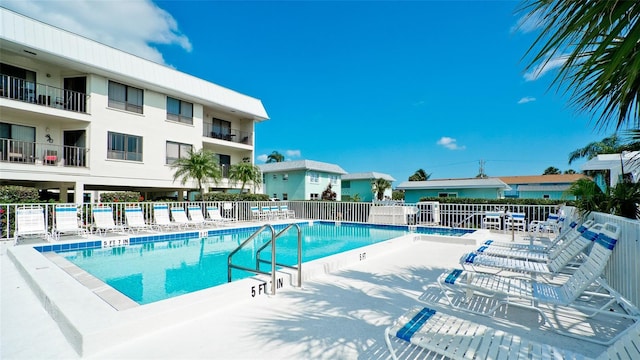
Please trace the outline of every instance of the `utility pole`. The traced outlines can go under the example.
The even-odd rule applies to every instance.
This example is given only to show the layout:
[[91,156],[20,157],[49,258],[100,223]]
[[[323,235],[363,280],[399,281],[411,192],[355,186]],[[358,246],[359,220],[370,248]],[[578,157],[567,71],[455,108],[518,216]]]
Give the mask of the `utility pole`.
[[479,173],[477,177],[480,178],[485,178],[487,177],[484,171],[484,167],[485,161],[481,159],[480,161],[479,159]]

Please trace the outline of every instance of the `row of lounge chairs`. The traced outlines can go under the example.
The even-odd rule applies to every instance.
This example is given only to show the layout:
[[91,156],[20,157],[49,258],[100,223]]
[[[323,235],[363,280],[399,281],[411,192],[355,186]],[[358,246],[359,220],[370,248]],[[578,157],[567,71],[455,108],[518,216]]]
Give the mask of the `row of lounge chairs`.
[[[640,359],[640,310],[608,285],[602,275],[620,236],[620,230],[617,224],[588,221],[580,225],[574,222],[563,231],[550,243],[542,244],[487,241],[474,252],[466,254],[459,260],[463,268],[444,271],[437,279],[438,288],[451,309],[492,317],[501,306],[505,305],[533,310],[539,314],[552,332],[608,346],[607,350],[596,359]],[[392,340],[398,339],[440,355],[455,359],[546,359],[566,359],[589,358],[584,355],[517,335],[437,310],[431,302],[432,298],[425,293],[417,299],[424,304],[414,306],[385,329],[385,341],[393,359],[398,359]],[[549,314],[554,318],[571,313],[580,321],[598,316],[628,326],[607,339],[580,335],[566,330],[551,321]]]
[[251,210],[253,220],[264,220],[287,219],[291,219],[295,218],[295,212],[289,209],[287,205],[283,205],[279,206],[264,206],[260,207],[256,206],[250,208]]
[[21,208],[16,210],[16,230],[14,234],[16,244],[20,238],[37,237],[48,239],[60,240],[62,235],[77,235],[82,236],[94,231],[99,234],[147,231],[176,230],[223,225],[234,220],[222,217],[219,206],[206,206],[206,218],[201,207],[197,205],[188,205],[188,215],[183,207],[170,207],[166,204],[154,204],[153,209],[154,222],[146,221],[142,208],[138,206],[129,206],[124,209],[126,223],[120,224],[115,221],[113,210],[110,206],[94,206],[91,211],[93,216],[93,223],[90,228],[82,225],[78,218],[78,211],[76,205],[56,205],[54,209],[54,224],[51,234],[46,227],[44,207]]

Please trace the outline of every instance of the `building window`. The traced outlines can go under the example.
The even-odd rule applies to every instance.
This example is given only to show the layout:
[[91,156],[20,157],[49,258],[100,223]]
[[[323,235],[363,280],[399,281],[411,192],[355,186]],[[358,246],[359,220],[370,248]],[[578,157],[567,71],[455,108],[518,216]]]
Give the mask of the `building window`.
[[342,181],[342,185],[341,183],[343,189],[349,189],[350,187],[350,181]]
[[167,119],[169,120],[176,121],[189,124],[193,124],[193,104],[188,102],[168,97],[167,96]]
[[112,159],[135,161],[142,162],[142,137],[112,132],[108,132],[108,149],[107,158]]
[[444,198],[449,197],[453,198],[457,198],[457,193],[440,193],[439,192],[438,197]]
[[111,81],[109,81],[108,96],[108,107],[129,111],[142,114],[143,112],[143,90],[138,88],[133,87]]
[[36,157],[36,152],[35,135],[36,131],[35,127],[25,126],[6,123],[0,123],[0,150],[1,160],[18,161],[27,161]]
[[283,181],[288,181],[288,174],[286,173],[284,174],[283,175]]
[[315,172],[310,172],[309,175],[309,182],[312,183],[319,183],[319,174]]
[[550,195],[548,194],[543,194],[543,199],[550,199]]
[[282,200],[284,201],[288,200],[288,193],[283,193],[282,196]]
[[313,200],[318,200],[319,198],[319,194],[317,193],[311,193],[310,195],[310,199]]
[[278,194],[274,193],[272,199],[277,199],[277,195]]
[[332,185],[336,185],[338,180],[338,179],[337,175],[330,175],[329,178],[330,178],[330,182]]
[[277,174],[273,174],[272,177],[273,180],[277,180]]
[[192,151],[192,144],[184,144],[175,142],[167,141],[166,146],[166,164],[171,164],[177,160],[177,159],[184,158],[188,157],[190,152]]
[[212,118],[212,137],[227,140],[231,140],[231,122],[215,118]]

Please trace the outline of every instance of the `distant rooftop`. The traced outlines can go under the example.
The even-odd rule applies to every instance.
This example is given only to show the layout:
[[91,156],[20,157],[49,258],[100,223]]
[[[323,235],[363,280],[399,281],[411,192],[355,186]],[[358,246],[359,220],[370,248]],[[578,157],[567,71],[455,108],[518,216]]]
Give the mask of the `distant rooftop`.
[[498,178],[507,184],[545,184],[572,183],[580,179],[585,178],[589,178],[585,175],[581,174],[553,174],[549,175],[542,175],[520,176],[499,176],[494,178]]
[[341,180],[354,180],[383,179],[394,182],[396,180],[390,175],[382,173],[374,172],[362,172],[358,173],[353,173],[342,175]]
[[261,164],[257,165],[263,173],[280,172],[284,171],[305,170],[321,171],[322,172],[340,174],[347,174],[347,172],[338,165],[310,160],[299,160],[297,161],[289,161]]
[[398,185],[396,189],[440,189],[445,188],[449,189],[462,188],[500,188],[508,190],[511,188],[507,184],[498,178],[464,178],[462,179],[439,179],[423,181],[405,181]]

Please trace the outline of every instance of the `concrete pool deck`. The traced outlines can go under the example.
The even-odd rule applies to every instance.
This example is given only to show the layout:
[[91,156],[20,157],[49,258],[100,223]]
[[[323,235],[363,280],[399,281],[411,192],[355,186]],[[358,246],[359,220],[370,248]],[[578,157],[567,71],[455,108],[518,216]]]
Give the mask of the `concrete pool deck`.
[[[427,300],[437,309],[482,323],[490,324],[532,339],[570,349],[593,357],[604,350],[605,346],[558,335],[548,330],[535,312],[510,307],[492,317],[479,316],[452,309],[434,287],[438,276],[444,271],[457,267],[461,254],[476,249],[475,242],[490,238],[503,241],[510,239],[510,234],[482,232],[469,244],[418,240],[387,248],[351,265],[323,273],[317,273],[310,279],[304,281],[302,289],[291,287],[281,288],[275,296],[265,295],[254,297],[218,296],[200,299],[193,308],[194,316],[185,321],[175,321],[170,314],[154,330],[80,356],[69,342],[8,256],[7,251],[14,244],[0,243],[1,280],[0,313],[0,358],[5,359],[173,359],[177,358],[256,359],[386,359],[390,356],[384,341],[384,328],[421,299]],[[400,345],[404,358],[424,358],[425,353]],[[79,298],[75,305],[81,314],[86,304]],[[580,331],[589,332],[589,322]],[[209,311],[199,311],[205,305]]]

